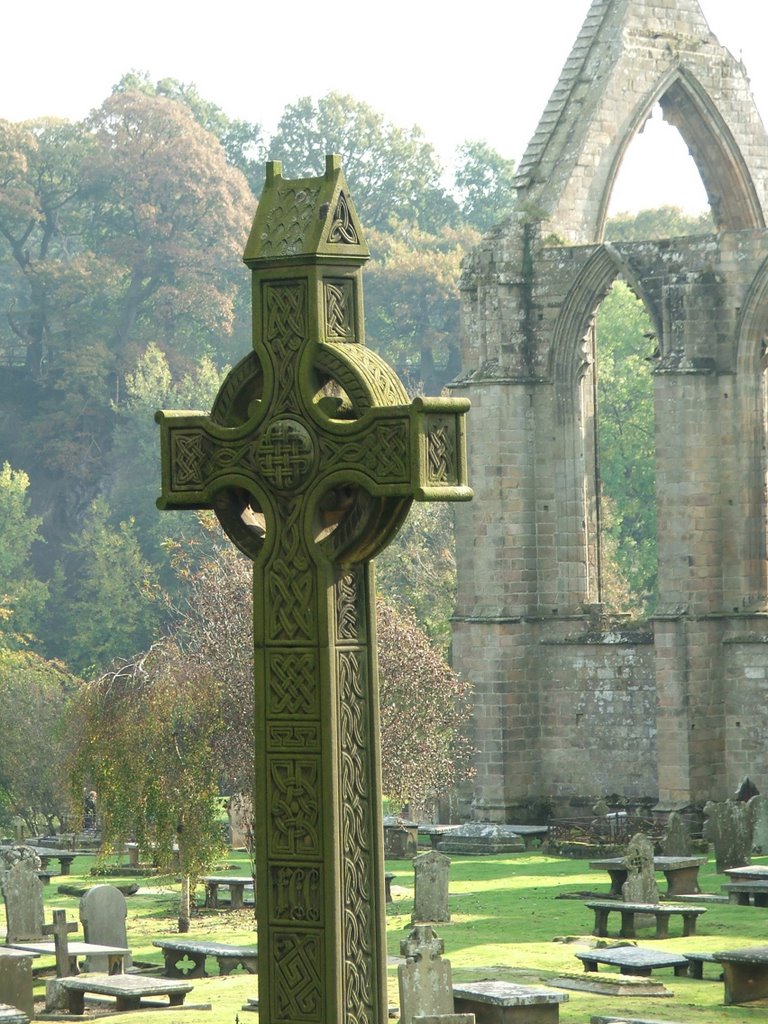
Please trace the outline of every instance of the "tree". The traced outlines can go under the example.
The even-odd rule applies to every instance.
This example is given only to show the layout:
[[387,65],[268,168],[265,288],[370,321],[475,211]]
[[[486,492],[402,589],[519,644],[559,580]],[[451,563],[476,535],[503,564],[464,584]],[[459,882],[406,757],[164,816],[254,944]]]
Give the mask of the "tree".
[[620,213],[613,216],[606,223],[605,236],[608,241],[637,241],[679,237],[712,233],[716,230],[709,210],[697,215],[687,214],[677,206],[663,206],[653,209],[640,211],[636,213]]
[[460,371],[458,285],[463,257],[479,239],[479,234],[469,229],[458,231],[446,228],[434,236],[404,224],[389,232],[370,231],[369,239],[374,257],[365,273],[366,303],[366,334],[368,344],[394,366],[411,390],[429,394],[438,393]]
[[69,545],[64,563],[54,577],[51,587],[51,607],[48,618],[49,653],[60,658],[81,674],[102,670],[111,661],[147,647],[151,641],[156,622],[156,606],[155,572],[142,556],[131,519],[112,526],[109,506],[104,499],[96,499],[92,504],[82,530]]
[[68,796],[66,759],[69,743],[63,723],[68,702],[74,698],[78,681],[59,664],[46,661],[30,651],[9,649],[0,646],[0,733],[3,737],[3,753],[0,759],[0,810],[21,818],[34,835],[43,822],[50,833],[65,826],[70,807]]
[[428,144],[419,128],[403,129],[391,124],[369,106],[346,95],[331,91],[316,102],[307,96],[286,107],[268,146],[269,157],[283,161],[286,177],[315,176],[324,165],[326,153],[341,154],[345,174],[354,198],[355,205],[365,226],[385,230],[392,220],[417,224],[424,230],[435,230],[456,219],[456,206],[441,184],[442,169],[432,146]]
[[650,610],[653,604],[657,578],[654,417],[652,381],[649,362],[654,346],[651,322],[642,304],[622,281],[618,281],[606,297],[597,317],[598,361],[599,455],[602,500],[605,567],[609,574],[612,562],[620,577],[615,580],[614,593],[621,607],[614,610]]
[[465,731],[472,711],[470,700],[471,688],[467,682],[459,678],[431,645],[410,614],[397,611],[380,599],[377,603],[377,627],[379,642],[379,654],[382,778],[384,794],[402,805],[408,803],[413,813],[473,775],[472,760],[475,750]]
[[217,689],[206,672],[194,669],[169,640],[150,649],[147,654],[122,665],[83,687],[70,727],[75,743],[71,771],[72,793],[79,794],[83,786],[94,789],[98,796],[105,854],[132,836],[138,843],[140,853],[151,857],[162,870],[180,870],[182,881],[178,926],[180,932],[189,931],[190,893],[193,882],[224,850],[218,803],[218,766],[213,751],[221,723]]
[[466,141],[458,150],[459,159],[454,176],[454,180],[459,199],[461,215],[467,224],[478,231],[485,232],[498,223],[512,211],[516,194],[514,187],[515,167],[514,161],[503,157],[483,140]]
[[30,478],[22,471],[15,471],[6,461],[0,470],[0,599],[0,646],[19,646],[29,642],[36,632],[48,595],[48,587],[36,578],[30,562],[30,552],[33,545],[40,542],[40,518],[30,515],[28,488]]

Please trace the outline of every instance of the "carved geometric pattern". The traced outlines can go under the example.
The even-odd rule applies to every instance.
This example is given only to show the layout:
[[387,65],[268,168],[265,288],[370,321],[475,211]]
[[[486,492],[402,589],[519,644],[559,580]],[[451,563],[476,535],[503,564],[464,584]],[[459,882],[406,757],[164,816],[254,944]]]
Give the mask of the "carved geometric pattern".
[[267,724],[268,741],[269,749],[273,751],[320,751],[320,732],[319,725],[314,723],[299,723],[276,722]]
[[204,482],[204,471],[203,466],[207,452],[203,436],[199,431],[189,432],[174,430],[172,434],[172,451],[173,485],[174,489],[183,489],[202,486]]
[[358,566],[352,571],[344,573],[337,582],[335,595],[336,619],[336,633],[338,641],[360,642],[360,610],[358,606],[360,579],[360,570]]
[[336,243],[359,244],[359,238],[352,222],[347,198],[341,191],[328,238],[329,242]]
[[304,187],[300,188],[290,185],[282,185],[279,194],[279,202],[275,202],[263,233],[264,237],[261,242],[261,251],[264,256],[279,256],[292,255],[303,250],[307,228],[313,220],[318,196],[320,191],[319,187]]
[[306,922],[316,923],[321,920],[322,887],[322,877],[319,867],[291,866],[280,866],[270,868],[271,893],[270,910],[273,919],[287,923]]
[[279,857],[301,855],[320,856],[320,809],[318,803],[320,772],[319,758],[313,757],[304,758],[272,756],[268,758],[270,787],[269,798],[269,809],[272,826],[269,837],[269,844],[273,855]]
[[314,640],[316,631],[313,596],[315,575],[305,548],[300,519],[301,507],[298,502],[285,501],[277,503],[282,525],[277,549],[268,578],[269,593],[267,606],[269,614],[268,639],[272,641],[306,642]]
[[355,369],[369,392],[371,404],[375,406],[393,406],[407,404],[409,400],[407,393],[399,379],[385,361],[373,351],[363,346],[357,346],[353,349],[354,355]]
[[234,426],[246,420],[251,403],[260,397],[262,382],[261,368],[257,354],[252,351],[231,369],[223,382],[211,410],[211,420],[219,425]]
[[272,937],[272,948],[270,953],[275,969],[275,985],[271,1018],[275,1021],[321,1021],[323,1005],[320,980],[324,972],[324,955],[322,935],[310,932],[273,932]]
[[379,482],[402,483],[410,479],[409,457],[410,447],[410,422],[406,417],[402,419],[380,423],[373,428],[375,432],[373,438],[370,433],[361,438],[344,443],[337,442],[332,445],[320,438],[321,457],[325,469],[332,469],[339,465],[361,467],[373,475]]
[[324,281],[325,329],[325,334],[328,341],[347,342],[355,340],[354,309],[354,287],[352,281],[344,280]]
[[450,417],[431,416],[428,420],[427,427],[427,465],[428,481],[432,483],[453,484],[458,483],[454,420]]
[[286,409],[299,407],[296,392],[295,367],[297,354],[308,339],[307,291],[305,281],[266,282],[263,291],[264,341],[272,352],[276,386],[274,397],[273,414]]
[[273,716],[316,716],[319,712],[318,680],[319,676],[316,653],[312,650],[308,651],[273,651],[268,651],[268,715]]
[[293,489],[305,481],[314,465],[314,449],[311,436],[304,426],[292,419],[281,419],[271,422],[261,438],[258,447],[258,456],[261,475],[278,490]]
[[370,738],[368,728],[368,686],[365,677],[365,654],[358,651],[338,651],[342,762],[342,817],[344,920],[344,964],[346,1019],[347,1024],[368,1024],[375,1019],[374,1005],[371,996],[373,989],[375,943],[371,909],[371,894],[374,890],[371,840],[367,823],[370,819],[369,797],[370,787]]

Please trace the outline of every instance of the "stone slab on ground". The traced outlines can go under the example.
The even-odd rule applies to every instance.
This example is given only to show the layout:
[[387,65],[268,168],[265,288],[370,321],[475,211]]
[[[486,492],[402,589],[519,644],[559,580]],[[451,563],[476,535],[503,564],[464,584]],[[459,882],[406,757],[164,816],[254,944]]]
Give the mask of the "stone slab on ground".
[[467,823],[440,840],[438,850],[445,854],[481,855],[508,852],[523,852],[525,848],[525,840],[509,826],[491,823]]
[[612,975],[594,973],[574,974],[567,973],[547,980],[548,984],[558,988],[601,995],[621,997],[673,997],[673,993],[662,984],[651,978],[637,977],[618,974]]
[[30,1017],[25,1013],[14,1006],[6,1004],[0,1004],[0,1024],[28,1024]]
[[679,1022],[673,1021],[664,1021],[656,1019],[642,1018],[631,1018],[623,1016],[607,1015],[593,1015],[590,1019],[590,1024],[679,1024]]

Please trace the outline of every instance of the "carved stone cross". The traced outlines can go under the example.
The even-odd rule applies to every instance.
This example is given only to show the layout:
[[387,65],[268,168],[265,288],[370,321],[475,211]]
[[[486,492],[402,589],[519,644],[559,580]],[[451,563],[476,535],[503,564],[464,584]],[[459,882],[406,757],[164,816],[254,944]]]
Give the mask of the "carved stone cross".
[[227,375],[209,416],[180,412],[156,414],[162,430],[162,509],[213,508],[229,537],[254,561],[254,623],[256,718],[255,834],[258,904],[260,1015],[268,1024],[382,1024],[387,1019],[382,834],[372,558],[395,536],[413,500],[468,500],[463,399],[417,399],[410,403],[397,375],[364,344],[361,268],[369,253],[337,157],[327,157],[325,176],[315,179],[283,180],[280,163],[272,162],[243,259],[252,269],[254,350]]
[[66,977],[73,973],[71,960],[69,955],[68,942],[68,934],[77,932],[79,926],[75,922],[67,923],[65,910],[53,910],[53,923],[49,925],[44,925],[42,930],[43,935],[53,935],[56,961],[56,972],[58,977]]

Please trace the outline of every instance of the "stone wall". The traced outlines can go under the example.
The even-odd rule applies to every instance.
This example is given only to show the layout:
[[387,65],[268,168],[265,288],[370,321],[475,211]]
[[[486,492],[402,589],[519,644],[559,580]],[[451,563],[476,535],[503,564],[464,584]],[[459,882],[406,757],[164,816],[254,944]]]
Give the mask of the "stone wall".
[[[712,36],[696,0],[596,0],[519,170],[517,213],[484,239],[466,263],[463,279],[463,372],[454,389],[472,400],[468,429],[473,503],[457,509],[459,583],[454,644],[455,666],[475,682],[478,748],[475,815],[510,821],[541,801],[582,802],[613,792],[658,801],[662,810],[724,798],[745,774],[768,788],[768,716],[762,712],[768,660],[768,576],[766,558],[766,339],[768,335],[768,240],[764,209],[768,186],[768,139],[752,102],[744,69]],[[640,643],[604,642],[594,406],[594,314],[612,284],[620,276],[643,301],[654,325],[655,339],[639,339],[652,366],[655,410],[659,578],[659,606]],[[695,238],[613,244],[601,241],[605,208],[626,147],[657,101],[688,143],[708,192],[718,232]]]

